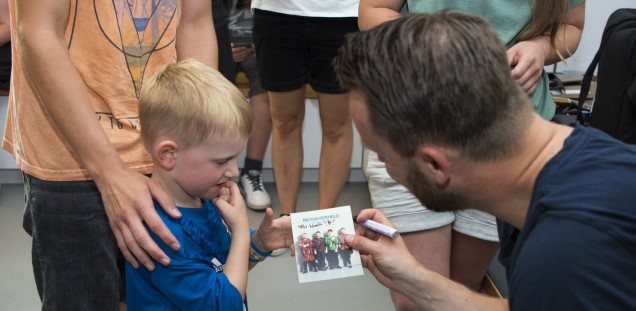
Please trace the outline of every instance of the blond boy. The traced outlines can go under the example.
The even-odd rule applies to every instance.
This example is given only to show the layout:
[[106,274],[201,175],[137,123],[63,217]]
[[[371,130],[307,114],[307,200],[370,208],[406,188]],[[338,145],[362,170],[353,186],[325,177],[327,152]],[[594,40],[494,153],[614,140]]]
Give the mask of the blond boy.
[[180,251],[174,251],[156,236],[152,237],[172,260],[169,266],[158,265],[152,273],[142,267],[136,270],[128,263],[126,274],[128,308],[132,310],[154,309],[227,310],[244,310],[249,262],[256,263],[268,256],[270,250],[289,245],[290,225],[278,220],[274,223],[271,208],[267,212],[260,229],[254,235],[250,232],[245,204],[236,185],[230,179],[238,176],[237,157],[245,146],[252,127],[253,117],[249,105],[239,90],[216,70],[195,61],[187,60],[164,67],[146,83],[140,95],[139,108],[142,142],[152,157],[154,166],[152,179],[161,184],[175,202],[183,216],[179,219],[173,219],[164,212],[156,201],[155,206],[162,219],[181,244]]

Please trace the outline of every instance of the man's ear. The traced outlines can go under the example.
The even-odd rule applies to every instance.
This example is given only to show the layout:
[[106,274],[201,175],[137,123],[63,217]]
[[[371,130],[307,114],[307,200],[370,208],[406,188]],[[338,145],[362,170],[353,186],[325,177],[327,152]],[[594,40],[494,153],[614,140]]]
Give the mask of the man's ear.
[[153,150],[154,155],[153,155],[156,160],[156,165],[159,165],[162,169],[167,170],[172,170],[176,163],[177,152],[179,147],[177,143],[173,140],[165,138],[159,138]]
[[423,145],[418,148],[419,153],[418,156],[420,159],[420,169],[426,170],[424,173],[431,177],[439,186],[446,186],[450,181],[450,160],[448,155],[443,148],[427,145]]

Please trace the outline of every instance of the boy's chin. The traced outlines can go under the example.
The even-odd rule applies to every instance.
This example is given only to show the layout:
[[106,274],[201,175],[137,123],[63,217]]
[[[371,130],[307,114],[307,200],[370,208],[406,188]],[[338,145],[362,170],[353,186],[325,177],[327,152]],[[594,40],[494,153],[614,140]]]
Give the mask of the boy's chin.
[[214,201],[217,199],[222,199],[227,200],[229,197],[229,195],[221,195],[221,192],[217,190],[218,191],[213,191],[210,193],[206,193],[202,198],[210,201]]
[[222,190],[226,188],[216,185],[209,189],[203,193],[201,193],[199,197],[206,200],[213,201],[220,198],[221,199],[228,200],[229,198],[229,194],[222,194],[223,192]]

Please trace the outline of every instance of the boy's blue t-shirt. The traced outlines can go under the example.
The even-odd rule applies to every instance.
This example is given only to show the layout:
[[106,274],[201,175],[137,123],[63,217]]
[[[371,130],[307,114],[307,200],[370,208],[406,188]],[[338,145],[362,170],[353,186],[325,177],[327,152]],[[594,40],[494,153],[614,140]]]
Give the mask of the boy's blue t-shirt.
[[229,281],[222,271],[228,255],[230,246],[230,234],[214,204],[205,199],[203,208],[178,208],[182,215],[181,219],[174,219],[165,213],[155,201],[155,208],[162,220],[179,241],[181,248],[176,252],[163,242],[153,233],[149,231],[150,235],[171,260],[170,265],[166,267],[157,262],[155,270],[150,272],[142,266],[136,270],[126,262],[126,285],[127,306],[129,310],[244,310],[244,303],[239,292]]
[[[562,150],[546,164],[537,178],[526,220],[511,253],[509,286],[511,310],[636,310],[636,146],[624,144],[597,130],[578,126],[566,140]],[[502,244],[502,250],[507,251],[506,246]]]

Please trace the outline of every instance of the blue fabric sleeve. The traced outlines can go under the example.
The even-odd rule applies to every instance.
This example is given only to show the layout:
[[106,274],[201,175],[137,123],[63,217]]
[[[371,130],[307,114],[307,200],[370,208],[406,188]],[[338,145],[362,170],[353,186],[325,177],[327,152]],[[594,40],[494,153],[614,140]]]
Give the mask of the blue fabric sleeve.
[[198,260],[187,260],[172,258],[171,264],[167,267],[158,264],[155,269],[150,275],[153,285],[170,301],[178,308],[182,310],[232,310],[243,311],[243,301],[239,292],[229,281],[224,273],[217,273],[214,269],[203,262]]
[[632,285],[636,277],[635,260],[634,256],[621,239],[607,233],[593,224],[575,220],[546,216],[534,227],[526,242],[521,248],[513,267],[510,286],[510,310],[631,310],[636,304],[636,287]]
[[162,308],[161,310],[173,309],[184,310],[218,310],[243,311],[243,301],[239,292],[229,281],[225,274],[216,270],[202,259],[192,258],[200,255],[198,248],[192,248],[192,242],[185,237],[178,220],[172,219],[156,205],[156,210],[164,222],[180,243],[181,247],[179,251],[174,251],[155,234],[148,229],[149,234],[166,255],[170,257],[171,263],[167,267],[157,263],[154,271],[149,272],[142,267],[137,270],[131,269],[130,281],[127,277],[127,287],[130,283],[132,293],[138,297],[131,297],[127,300],[133,300],[133,305],[145,310],[156,310],[155,307],[162,304],[171,303],[174,308]]

